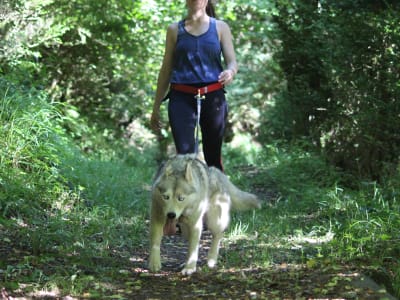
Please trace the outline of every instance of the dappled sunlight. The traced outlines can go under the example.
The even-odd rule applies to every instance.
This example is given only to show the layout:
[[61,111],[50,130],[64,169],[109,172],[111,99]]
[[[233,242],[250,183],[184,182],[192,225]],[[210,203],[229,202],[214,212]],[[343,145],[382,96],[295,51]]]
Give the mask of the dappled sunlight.
[[320,236],[311,233],[307,235],[300,234],[300,233],[294,236],[288,237],[288,241],[299,246],[303,244],[320,245],[326,243],[328,243],[332,241],[335,235],[331,230],[324,235]]
[[[400,209],[399,205],[400,99],[399,79],[400,1],[329,1],[283,0],[261,1],[215,1],[217,15],[229,25],[240,70],[231,85],[224,87],[229,107],[222,157],[226,174],[239,187],[256,195],[262,203],[261,209],[241,214],[233,213],[222,240],[218,260],[206,256],[211,247],[211,230],[199,222],[195,226],[201,233],[197,272],[188,276],[180,274],[186,261],[195,261],[196,253],[187,258],[188,244],[180,234],[161,238],[162,270],[156,274],[148,271],[151,181],[161,160],[176,151],[168,121],[168,100],[160,106],[160,131],[152,132],[151,120],[158,75],[163,59],[168,26],[184,17],[185,1],[155,0],[97,1],[75,0],[15,0],[1,2],[0,105],[0,297],[7,299],[367,299],[393,299],[383,288],[400,297]],[[229,209],[226,194],[217,198],[217,206],[221,211]],[[228,224],[226,216],[218,225]]]
[[[44,298],[49,299],[54,298],[54,299],[58,298],[62,296],[60,290],[57,288],[54,288],[50,289],[42,290],[38,291],[29,293],[28,295],[33,298]],[[68,296],[63,298],[68,299],[74,300],[78,298]],[[18,299],[17,297],[16,299]]]
[[249,225],[247,224],[243,224],[243,223],[239,221],[233,225],[233,227],[228,233],[228,235],[227,240],[231,242],[235,242],[235,241],[243,239],[244,240],[249,239],[253,239],[257,237],[257,232],[255,236],[252,236],[247,232],[249,228]]

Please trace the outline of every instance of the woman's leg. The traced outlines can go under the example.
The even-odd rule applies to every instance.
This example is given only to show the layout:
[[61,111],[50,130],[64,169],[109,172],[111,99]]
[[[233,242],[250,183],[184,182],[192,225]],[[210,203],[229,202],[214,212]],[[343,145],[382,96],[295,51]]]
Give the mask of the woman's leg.
[[206,95],[206,99],[202,101],[201,114],[201,123],[202,139],[204,156],[208,166],[213,166],[223,171],[223,168],[221,156],[221,152],[228,109],[227,106],[224,90],[221,89]]
[[197,109],[196,102],[193,95],[176,91],[171,91],[168,109],[169,121],[177,153],[180,154],[194,153],[195,151],[194,147],[195,143],[194,135],[197,119]]

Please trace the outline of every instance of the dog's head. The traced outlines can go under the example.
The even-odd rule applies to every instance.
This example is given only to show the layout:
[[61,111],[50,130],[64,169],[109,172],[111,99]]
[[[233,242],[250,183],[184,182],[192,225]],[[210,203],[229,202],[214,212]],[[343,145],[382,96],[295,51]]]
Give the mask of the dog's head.
[[178,220],[183,214],[187,213],[196,201],[198,192],[194,178],[193,169],[192,171],[191,163],[186,161],[182,162],[178,162],[174,161],[173,163],[167,163],[161,175],[157,181],[153,189],[153,193],[156,193],[154,198],[158,202],[157,208],[161,210],[160,212],[165,219],[164,234],[174,234],[176,229],[176,224]]

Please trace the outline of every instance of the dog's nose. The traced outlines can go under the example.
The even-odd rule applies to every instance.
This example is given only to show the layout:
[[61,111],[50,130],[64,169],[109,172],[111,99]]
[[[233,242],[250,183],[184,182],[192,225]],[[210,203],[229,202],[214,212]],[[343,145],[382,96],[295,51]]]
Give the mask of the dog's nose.
[[176,216],[177,215],[173,212],[171,212],[167,214],[167,217],[170,219],[174,219]]

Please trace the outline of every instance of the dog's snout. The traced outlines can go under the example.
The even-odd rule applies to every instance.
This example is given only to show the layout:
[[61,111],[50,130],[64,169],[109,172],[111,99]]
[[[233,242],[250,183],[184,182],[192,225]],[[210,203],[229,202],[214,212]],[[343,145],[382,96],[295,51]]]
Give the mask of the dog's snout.
[[167,215],[168,218],[170,219],[174,219],[176,216],[177,215],[173,212],[169,212]]

